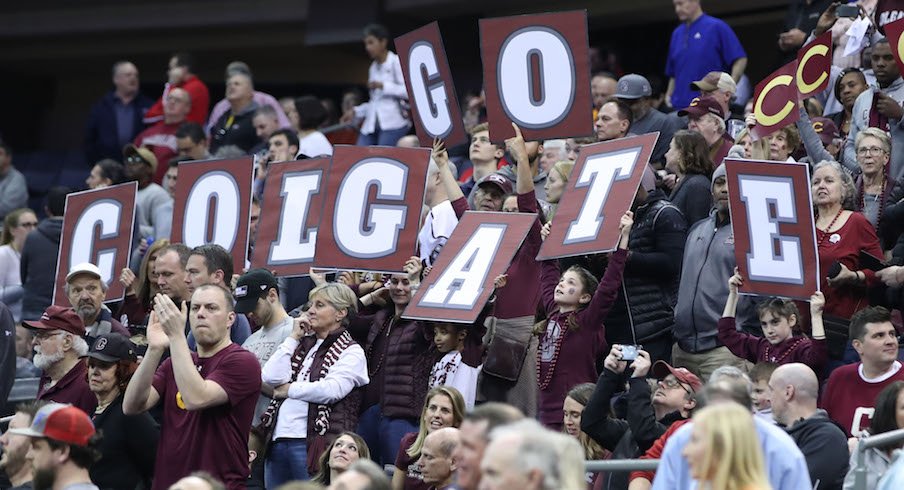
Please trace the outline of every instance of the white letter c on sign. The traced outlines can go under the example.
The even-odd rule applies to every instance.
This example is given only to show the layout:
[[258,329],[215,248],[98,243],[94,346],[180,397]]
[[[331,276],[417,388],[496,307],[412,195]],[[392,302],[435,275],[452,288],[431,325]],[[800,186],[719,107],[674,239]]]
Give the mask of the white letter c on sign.
[[94,263],[100,268],[102,281],[106,284],[110,284],[111,279],[116,276],[113,270],[117,252],[117,248],[111,248],[98,251],[95,263],[94,252],[94,231],[96,226],[100,227],[99,239],[110,239],[118,236],[122,210],[121,203],[111,200],[100,200],[87,207],[79,217],[73,229],[72,242],[69,258],[70,267],[87,262]]
[[[498,60],[498,89],[501,105],[508,117],[522,128],[536,129],[553,126],[564,119],[570,111],[575,97],[576,73],[574,60],[569,45],[561,34],[549,28],[536,26],[521,29],[511,34],[502,44]],[[533,80],[532,64],[534,57],[539,65],[539,80]],[[534,96],[534,86],[539,87],[539,98]]]

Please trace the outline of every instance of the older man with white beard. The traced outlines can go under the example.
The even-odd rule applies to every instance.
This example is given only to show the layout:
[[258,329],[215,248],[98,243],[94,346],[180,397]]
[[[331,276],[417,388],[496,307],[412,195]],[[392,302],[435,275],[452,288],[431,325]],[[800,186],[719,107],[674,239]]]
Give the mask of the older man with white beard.
[[132,335],[120,322],[113,318],[111,313],[103,304],[107,288],[107,284],[102,280],[100,270],[96,265],[89,263],[83,263],[72,267],[66,278],[64,290],[71,305],[84,324],[86,331],[86,343],[92,344],[96,337],[102,334],[115,333],[121,334],[128,338]]
[[66,307],[53,305],[48,307],[38,321],[23,321],[24,326],[34,331],[33,345],[35,350],[33,361],[36,366],[44,372],[39,384],[38,400],[72,404],[89,414],[93,414],[98,401],[88,387],[86,364],[79,358],[87,353],[88,345],[84,338],[85,330],[83,322],[73,310]]

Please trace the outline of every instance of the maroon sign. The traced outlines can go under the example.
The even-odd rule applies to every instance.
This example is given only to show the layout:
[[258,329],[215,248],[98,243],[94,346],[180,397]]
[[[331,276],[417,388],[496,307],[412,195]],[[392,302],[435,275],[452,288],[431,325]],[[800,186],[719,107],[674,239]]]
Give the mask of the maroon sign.
[[212,160],[184,162],[179,164],[179,178],[176,186],[171,237],[172,243],[183,243],[190,248],[211,243],[218,244],[230,252],[233,258],[235,270],[240,271],[245,268],[245,260],[248,248],[253,170],[251,157],[226,160]]
[[535,214],[516,213],[480,212],[467,211],[464,215],[440,253],[432,273],[427,276],[403,313],[403,318],[466,323],[474,323],[493,292],[495,278],[507,270],[514,256],[537,218]]
[[740,292],[752,294],[778,296],[807,300],[819,287],[820,274],[811,199],[810,178],[807,164],[745,161],[725,159],[726,173],[737,266],[745,280]]
[[897,66],[904,66],[904,57],[902,57],[902,52],[904,52],[904,36],[901,35],[904,33],[904,16],[891,22],[884,24],[884,29],[897,64]]
[[468,142],[454,85],[439,27],[437,21],[427,25],[396,38],[395,43],[409,96],[414,125],[422,147],[430,147],[434,138],[444,139],[448,147]]
[[609,251],[616,249],[619,239],[619,219],[631,206],[640,182],[658,137],[658,133],[649,133],[644,135],[614,140],[583,146],[558,208],[548,237],[541,246],[537,260],[541,260]]
[[592,134],[592,105],[590,93],[589,56],[586,10],[488,19],[480,19],[481,47],[488,118],[492,140],[500,141],[515,135],[510,122],[514,122],[521,128],[525,140],[533,140],[585,136]]
[[328,158],[272,163],[268,169],[263,198],[263,204],[257,230],[254,252],[251,262],[252,267],[269,269],[280,276],[298,276],[308,274],[314,259],[317,231],[320,220],[320,212],[323,207],[323,184],[331,162]]
[[774,132],[799,120],[797,82],[796,84],[797,62],[796,60],[785,65],[771,74],[759,83],[755,88],[753,111],[756,119],[756,125],[750,130],[754,137],[758,139],[769,135]]
[[334,149],[331,168],[328,174],[313,267],[320,269],[329,268],[386,272],[401,272],[405,261],[416,253],[419,224],[424,198],[426,175],[431,150],[423,148],[368,147],[337,145]]
[[69,194],[66,202],[53,298],[56,305],[70,305],[64,290],[67,274],[72,267],[86,262],[96,265],[101,271],[101,279],[108,287],[104,301],[117,301],[123,298],[125,291],[118,279],[122,269],[128,267],[131,254],[137,187],[137,183],[133,182],[104,188]]
[[798,95],[798,100],[801,101],[823,91],[828,87],[831,70],[833,53],[832,48],[832,32],[826,32],[803,47],[798,51],[796,76]]

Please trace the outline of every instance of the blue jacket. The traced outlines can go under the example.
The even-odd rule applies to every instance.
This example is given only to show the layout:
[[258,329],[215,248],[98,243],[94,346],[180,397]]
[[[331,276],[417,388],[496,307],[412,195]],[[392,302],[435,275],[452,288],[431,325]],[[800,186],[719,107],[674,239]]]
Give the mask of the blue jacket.
[[[118,161],[122,161],[122,153],[123,145],[118,140],[118,131],[114,104],[116,100],[114,92],[112,91],[105,95],[91,107],[86,125],[84,145],[86,160],[91,165],[104,158],[111,158]],[[133,129],[133,133],[129,138],[130,143],[145,127],[142,119],[145,112],[153,105],[154,101],[139,92],[131,103],[136,107]]]

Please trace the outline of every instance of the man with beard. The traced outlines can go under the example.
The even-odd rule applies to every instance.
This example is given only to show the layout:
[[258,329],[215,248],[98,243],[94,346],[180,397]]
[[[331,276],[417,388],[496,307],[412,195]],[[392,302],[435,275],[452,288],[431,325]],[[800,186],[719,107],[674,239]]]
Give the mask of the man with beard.
[[0,458],[0,467],[5,473],[11,484],[10,490],[31,490],[32,470],[26,458],[30,445],[30,441],[28,437],[11,433],[12,430],[29,428],[39,408],[44,406],[44,402],[33,402],[17,406],[16,411],[9,423],[8,430],[0,438],[0,446],[3,454]]
[[86,364],[79,358],[87,353],[88,346],[84,338],[85,330],[83,322],[72,309],[61,306],[49,306],[38,321],[23,321],[24,326],[35,331],[33,345],[36,353],[33,359],[35,366],[43,370],[36,399],[60,403],[69,403],[81,409],[86,413],[93,413],[98,401],[88,387]]
[[857,98],[852,109],[850,132],[845,143],[843,164],[851,171],[860,171],[857,163],[855,142],[860,131],[868,127],[877,127],[890,133],[892,142],[891,159],[889,165],[889,178],[897,180],[904,177],[904,126],[904,109],[901,104],[904,100],[904,82],[888,40],[883,37],[873,45],[871,56],[872,66],[878,87],[863,91]]
[[107,288],[107,284],[102,280],[100,270],[96,265],[89,263],[83,263],[72,267],[67,275],[64,289],[68,299],[74,310],[84,323],[86,331],[86,342],[92,344],[97,335],[112,333],[118,333],[128,338],[131,334],[120,322],[113,318],[111,313],[103,304]]
[[95,434],[95,429],[87,414],[76,407],[54,403],[45,406],[36,412],[30,428],[12,429],[8,433],[30,437],[30,446],[26,458],[30,460],[33,470],[32,486],[36,490],[65,489],[70,490],[99,490],[90,479],[88,468],[100,458],[96,446],[99,438]]

